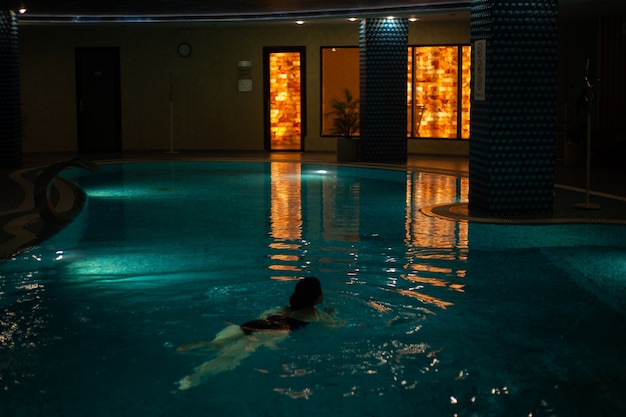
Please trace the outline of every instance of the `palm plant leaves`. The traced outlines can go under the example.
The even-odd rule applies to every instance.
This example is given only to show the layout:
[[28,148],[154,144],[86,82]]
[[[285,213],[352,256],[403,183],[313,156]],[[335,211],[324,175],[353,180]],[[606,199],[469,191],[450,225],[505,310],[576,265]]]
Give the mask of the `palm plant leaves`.
[[331,103],[332,111],[328,114],[335,116],[333,123],[332,133],[342,136],[351,137],[355,132],[359,130],[360,124],[360,102],[359,98],[354,98],[348,88],[344,88],[344,98],[340,99],[336,97],[332,99]]

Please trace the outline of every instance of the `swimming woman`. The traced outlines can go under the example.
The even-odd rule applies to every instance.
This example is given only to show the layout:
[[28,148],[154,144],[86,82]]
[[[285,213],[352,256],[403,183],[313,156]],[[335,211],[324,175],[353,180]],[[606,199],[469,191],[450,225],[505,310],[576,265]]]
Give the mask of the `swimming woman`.
[[231,325],[220,331],[212,341],[203,341],[179,346],[177,351],[182,353],[201,348],[210,348],[218,351],[217,357],[194,368],[194,372],[178,381],[179,389],[185,390],[203,383],[209,376],[233,369],[239,365],[241,361],[249,356],[260,346],[275,348],[277,343],[285,339],[290,332],[304,327],[310,323],[317,322],[327,325],[334,325],[337,321],[331,316],[332,310],[320,311],[315,306],[322,303],[324,299],[320,281],[314,277],[308,277],[298,281],[290,298],[288,306],[269,310],[263,313],[260,319],[249,321],[240,325]]

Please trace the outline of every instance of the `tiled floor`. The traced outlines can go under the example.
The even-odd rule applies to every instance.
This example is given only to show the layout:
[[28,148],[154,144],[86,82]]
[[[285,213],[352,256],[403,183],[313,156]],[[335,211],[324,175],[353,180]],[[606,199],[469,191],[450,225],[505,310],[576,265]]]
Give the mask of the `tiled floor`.
[[[582,221],[626,224],[626,167],[618,161],[607,159],[593,161],[589,174],[589,193],[587,193],[587,171],[585,166],[570,167],[557,160],[555,176],[555,193],[554,212],[547,222],[562,221],[577,222]],[[0,231],[0,261],[11,254],[19,247],[33,241],[32,233],[17,240],[15,235],[25,230],[24,225],[39,222],[32,198],[32,189],[36,176],[37,168],[46,166],[54,162],[75,159],[75,154],[52,153],[54,154],[24,154],[23,168],[19,170],[0,170],[0,225],[4,227]],[[82,155],[81,159],[94,161],[129,160],[197,160],[226,159],[281,160],[327,163],[336,163],[336,153],[324,153],[312,152],[308,153],[286,152],[269,153],[259,152],[183,152],[170,154],[161,152],[136,152],[119,155]],[[454,157],[419,155],[410,155],[406,165],[382,165],[395,169],[406,169],[431,172],[465,177],[469,176],[469,165],[467,157]],[[468,220],[468,216],[464,213],[462,208],[450,211],[448,206],[433,213],[454,219]],[[577,203],[584,203],[588,201],[600,207],[592,210],[585,210],[576,207]],[[499,220],[484,218],[470,218],[470,220],[485,221]],[[40,229],[31,227],[35,232]]]

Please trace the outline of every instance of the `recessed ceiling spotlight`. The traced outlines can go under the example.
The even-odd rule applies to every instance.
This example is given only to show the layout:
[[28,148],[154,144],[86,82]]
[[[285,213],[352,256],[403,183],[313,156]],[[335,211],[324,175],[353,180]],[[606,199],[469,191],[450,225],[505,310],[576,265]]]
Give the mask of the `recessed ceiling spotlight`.
[[411,17],[407,20],[409,20],[409,22],[415,22],[419,19],[415,17]]
[[302,20],[297,20],[295,23],[299,25],[303,25],[305,22]]
[[25,5],[21,5],[19,9],[18,10],[19,13],[21,14],[25,14],[27,11],[27,9]]
[[351,22],[354,22],[358,20],[356,17],[351,17],[347,19]]
[[388,21],[389,20],[393,20],[394,18],[394,16],[387,16]]

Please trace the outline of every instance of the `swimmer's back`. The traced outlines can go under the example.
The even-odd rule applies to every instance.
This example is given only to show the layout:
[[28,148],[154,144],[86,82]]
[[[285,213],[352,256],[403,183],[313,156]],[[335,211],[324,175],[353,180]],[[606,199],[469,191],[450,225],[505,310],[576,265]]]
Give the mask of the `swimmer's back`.
[[271,315],[265,318],[249,321],[240,326],[245,335],[249,335],[255,332],[262,331],[287,331],[287,332],[299,329],[307,325],[307,322],[281,315]]

